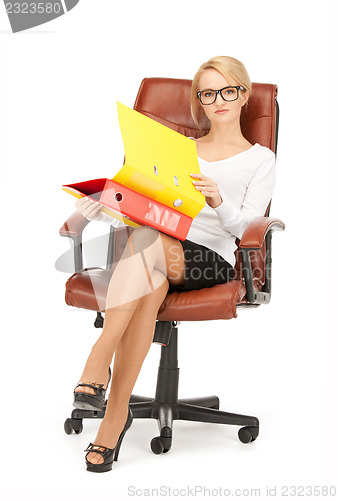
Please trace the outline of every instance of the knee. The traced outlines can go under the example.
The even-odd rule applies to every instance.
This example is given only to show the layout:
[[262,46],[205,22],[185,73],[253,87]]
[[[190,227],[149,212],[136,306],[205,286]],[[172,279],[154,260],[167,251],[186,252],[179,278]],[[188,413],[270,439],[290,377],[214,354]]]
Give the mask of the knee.
[[159,231],[150,227],[146,226],[142,226],[135,229],[131,234],[129,239],[132,245],[132,248],[135,253],[142,251],[149,247],[158,240],[159,236]]
[[164,293],[166,293],[169,287],[169,282],[167,278],[161,271],[157,269],[153,269],[153,270],[151,274],[151,278],[153,285],[154,289],[156,290],[160,288],[163,289]]
[[151,301],[158,305],[158,308],[165,298],[167,294],[169,287],[169,282],[165,275],[160,271],[156,269],[153,269],[150,278],[148,286],[142,299],[146,301]]

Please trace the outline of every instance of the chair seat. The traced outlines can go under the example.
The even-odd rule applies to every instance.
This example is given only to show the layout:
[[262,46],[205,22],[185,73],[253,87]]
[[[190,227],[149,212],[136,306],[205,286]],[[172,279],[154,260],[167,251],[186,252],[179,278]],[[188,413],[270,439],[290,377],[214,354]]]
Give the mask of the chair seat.
[[[160,307],[157,319],[161,321],[194,321],[222,319],[231,319],[237,317],[236,308],[237,304],[247,302],[245,298],[246,290],[243,280],[234,280],[227,283],[205,289],[182,292],[175,292],[168,295]],[[65,300],[68,305],[80,308],[103,312],[105,308],[106,296],[109,283],[113,271],[109,271],[99,268],[90,268],[74,274],[69,278],[66,284],[66,293]]]

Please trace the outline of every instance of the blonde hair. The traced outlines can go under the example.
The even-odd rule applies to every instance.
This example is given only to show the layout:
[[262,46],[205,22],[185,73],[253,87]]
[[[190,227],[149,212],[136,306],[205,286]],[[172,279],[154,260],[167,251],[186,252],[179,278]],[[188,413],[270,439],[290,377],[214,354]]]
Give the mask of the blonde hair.
[[228,56],[216,56],[201,65],[194,77],[192,82],[191,93],[191,113],[194,121],[199,127],[199,123],[204,113],[199,101],[197,94],[199,90],[199,82],[202,72],[208,69],[213,69],[217,71],[228,81],[230,85],[240,85],[244,87],[245,91],[240,91],[243,92],[248,91],[250,97],[252,90],[252,84],[247,71],[243,63],[236,59]]

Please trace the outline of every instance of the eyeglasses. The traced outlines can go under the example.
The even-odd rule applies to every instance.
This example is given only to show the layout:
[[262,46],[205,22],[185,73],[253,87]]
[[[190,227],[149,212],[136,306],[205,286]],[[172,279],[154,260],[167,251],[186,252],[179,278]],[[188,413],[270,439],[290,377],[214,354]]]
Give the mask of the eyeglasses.
[[216,100],[219,93],[223,100],[229,102],[237,100],[239,96],[239,90],[243,91],[247,90],[241,86],[228,86],[219,90],[215,90],[209,89],[197,92],[197,95],[202,105],[209,105],[213,104]]

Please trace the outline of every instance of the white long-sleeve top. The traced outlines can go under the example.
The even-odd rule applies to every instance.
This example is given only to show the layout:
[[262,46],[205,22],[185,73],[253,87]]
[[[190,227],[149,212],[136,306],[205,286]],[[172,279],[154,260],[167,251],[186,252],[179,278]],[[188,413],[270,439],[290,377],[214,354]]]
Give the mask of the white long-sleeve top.
[[[209,162],[199,157],[198,158],[201,173],[217,182],[222,199],[222,203],[215,209],[206,204],[192,222],[187,239],[210,248],[219,254],[234,267],[235,263],[236,237],[241,238],[246,227],[251,220],[259,216],[263,216],[271,199],[275,184],[275,155],[271,150],[257,143],[249,149],[223,160]],[[101,213],[100,219],[117,227],[125,224],[105,214]]]

